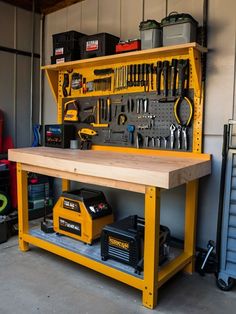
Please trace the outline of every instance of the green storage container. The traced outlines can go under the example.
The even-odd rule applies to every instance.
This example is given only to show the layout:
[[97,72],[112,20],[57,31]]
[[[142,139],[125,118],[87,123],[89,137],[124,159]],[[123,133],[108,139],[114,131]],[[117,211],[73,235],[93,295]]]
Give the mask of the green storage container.
[[147,49],[149,49],[162,46],[162,32],[161,28],[160,23],[154,20],[148,20],[146,21],[142,21],[139,26],[141,41],[141,48],[142,50]]
[[169,15],[161,20],[161,24],[163,31],[163,46],[165,46],[181,44],[192,42],[196,42],[197,38],[197,31],[198,23],[190,14],[182,13],[180,14],[176,12],[171,12]]

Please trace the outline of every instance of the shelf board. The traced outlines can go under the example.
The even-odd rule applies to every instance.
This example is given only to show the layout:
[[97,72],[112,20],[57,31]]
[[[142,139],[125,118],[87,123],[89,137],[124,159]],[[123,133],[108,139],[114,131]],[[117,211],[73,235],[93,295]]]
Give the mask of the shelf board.
[[148,59],[155,58],[159,56],[166,56],[169,54],[173,54],[175,53],[179,55],[188,53],[189,49],[193,48],[197,50],[202,53],[207,53],[207,48],[201,46],[194,42],[190,43],[170,46],[137,51],[118,54],[93,58],[67,62],[56,64],[42,66],[41,69],[46,70],[54,71],[67,70],[71,70],[76,67],[85,68],[85,67],[100,66],[105,65],[122,62],[132,61],[148,58]]
[[[41,231],[39,227],[36,226],[30,230],[30,235],[34,237],[48,242],[58,246],[69,251],[73,252],[90,259],[112,268],[133,276],[140,279],[143,279],[143,272],[139,275],[134,272],[134,268],[128,265],[119,262],[112,259],[108,259],[107,261],[102,261],[100,251],[101,251],[100,246],[100,241],[95,242],[93,245],[87,245],[82,242],[66,236],[59,235],[55,233],[51,234],[47,234]],[[160,270],[165,267],[181,255],[182,251],[181,249],[171,247],[169,257],[167,261],[160,267]]]

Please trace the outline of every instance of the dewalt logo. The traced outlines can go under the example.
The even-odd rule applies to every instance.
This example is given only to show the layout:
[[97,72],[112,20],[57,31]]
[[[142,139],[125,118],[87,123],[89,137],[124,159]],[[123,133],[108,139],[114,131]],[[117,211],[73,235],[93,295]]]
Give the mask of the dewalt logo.
[[128,242],[119,240],[112,237],[109,237],[108,240],[109,245],[111,245],[125,250],[129,250],[129,244]]

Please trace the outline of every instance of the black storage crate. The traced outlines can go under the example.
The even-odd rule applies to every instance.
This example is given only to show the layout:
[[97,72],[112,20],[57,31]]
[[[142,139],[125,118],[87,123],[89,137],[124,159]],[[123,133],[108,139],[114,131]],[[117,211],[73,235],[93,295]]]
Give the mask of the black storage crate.
[[80,59],[80,40],[81,36],[85,36],[86,35],[75,31],[67,31],[69,32],[65,32],[52,35],[53,39],[53,56],[51,56],[51,62],[52,64],[64,62],[77,60]]
[[73,51],[71,52],[70,52],[66,54],[59,55],[53,56],[55,55],[51,56],[51,64],[57,64],[65,62],[79,60],[80,58],[80,52],[78,51]]
[[70,140],[73,140],[75,136],[75,130],[74,125],[66,124],[67,125],[61,124],[54,124],[52,125],[45,125],[45,146],[49,147],[62,148],[69,148],[70,146]]
[[71,49],[74,49],[78,47],[77,45],[79,44],[79,38],[80,40],[81,36],[85,36],[85,34],[75,31],[67,31],[69,32],[64,32],[52,35],[53,39],[53,49],[62,47],[66,45],[68,42],[71,47]]
[[96,57],[114,54],[116,53],[116,46],[119,42],[119,38],[111,34],[107,33],[98,33],[100,34],[96,34],[82,37],[80,39],[81,46],[80,44],[81,54],[81,59],[91,58]]

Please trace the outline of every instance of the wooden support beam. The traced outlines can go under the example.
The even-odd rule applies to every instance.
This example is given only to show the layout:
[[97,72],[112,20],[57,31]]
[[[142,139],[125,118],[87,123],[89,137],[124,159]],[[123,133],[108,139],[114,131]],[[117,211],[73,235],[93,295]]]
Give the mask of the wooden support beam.
[[53,0],[49,1],[48,0],[46,1],[42,1],[41,9],[41,13],[45,14],[46,15],[58,10],[62,9],[66,7],[74,4],[80,2],[85,1],[83,0],[69,0],[57,1]]

